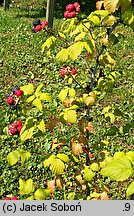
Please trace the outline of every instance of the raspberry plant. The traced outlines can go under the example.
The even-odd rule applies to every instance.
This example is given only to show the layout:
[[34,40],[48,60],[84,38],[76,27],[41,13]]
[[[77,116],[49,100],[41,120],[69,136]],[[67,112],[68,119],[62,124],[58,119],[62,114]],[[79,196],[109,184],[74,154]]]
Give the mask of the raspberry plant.
[[[20,132],[20,139],[23,148],[15,150],[7,155],[8,162],[11,166],[16,165],[20,159],[22,166],[33,154],[22,149],[32,140],[40,143],[42,147],[41,151],[34,153],[42,155],[42,162],[45,175],[44,180],[46,183],[46,187],[35,187],[36,183],[31,178],[26,180],[19,178],[19,194],[25,199],[44,199],[48,197],[52,197],[57,198],[54,190],[58,190],[61,195],[59,195],[60,199],[109,199],[106,192],[109,190],[105,187],[106,191],[101,188],[95,191],[96,183],[96,179],[108,177],[116,181],[122,182],[132,176],[134,172],[134,151],[122,152],[115,152],[112,158],[106,150],[108,140],[99,140],[100,144],[95,151],[93,144],[96,135],[94,129],[94,119],[92,115],[92,110],[97,109],[97,105],[102,98],[107,94],[111,94],[116,82],[121,76],[121,72],[116,70],[116,61],[115,54],[112,50],[112,46],[118,42],[121,35],[115,29],[120,23],[124,23],[134,29],[133,12],[134,11],[130,0],[122,1],[105,0],[97,2],[97,10],[93,12],[87,17],[81,17],[79,13],[75,18],[69,17],[63,23],[58,33],[50,31],[49,34],[52,34],[45,42],[42,46],[42,51],[46,57],[52,56],[53,61],[58,61],[64,71],[58,71],[64,86],[55,99],[50,93],[48,93],[42,82],[35,90],[33,83],[21,87],[26,101],[25,106],[31,110],[28,114],[25,111],[26,120]],[[111,126],[103,135],[102,137],[122,135],[126,132],[126,128],[117,128],[114,124],[116,119],[123,117],[119,109],[109,106],[103,108],[102,113],[106,120],[110,122]],[[51,134],[52,138],[51,146],[49,145],[44,152],[43,147],[47,134]],[[126,193],[127,198],[134,193],[134,180],[128,187]],[[72,10],[73,6],[71,4],[67,10]],[[80,60],[82,67],[78,67]],[[101,9],[103,3],[105,10]],[[74,68],[75,72],[70,73]],[[118,16],[115,15],[118,10]],[[57,46],[57,52],[54,50]]]

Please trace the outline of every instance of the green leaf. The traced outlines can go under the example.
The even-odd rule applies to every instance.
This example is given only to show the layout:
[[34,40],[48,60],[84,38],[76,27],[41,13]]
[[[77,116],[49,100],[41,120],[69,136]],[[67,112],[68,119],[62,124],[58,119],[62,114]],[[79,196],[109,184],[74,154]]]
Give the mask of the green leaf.
[[47,198],[50,194],[50,190],[48,189],[37,189],[34,194],[35,199],[38,200],[43,200]]
[[67,200],[74,200],[75,198],[75,192],[70,192],[67,197]]
[[35,92],[35,96],[38,97],[41,93],[40,89],[41,90],[43,86],[43,84],[40,84],[37,88]]
[[39,96],[40,100],[46,101],[47,102],[52,103],[52,98],[50,94],[48,93],[41,93]]
[[46,132],[45,124],[43,118],[38,126],[36,127],[40,128],[38,129],[44,133]]
[[115,126],[114,126],[110,128],[106,134],[108,136],[113,136],[118,132],[118,128]]
[[66,110],[64,116],[65,121],[66,121],[70,123],[76,123],[77,121],[77,114],[75,110]]
[[134,180],[128,187],[126,192],[126,196],[127,198],[133,194],[134,194]]
[[33,84],[30,84],[23,86],[19,89],[23,90],[25,96],[26,95],[30,95],[34,93],[34,88]]
[[61,91],[58,96],[59,100],[62,102],[64,102],[65,98],[66,99],[69,89],[70,88],[68,88],[61,90]]
[[65,154],[57,154],[57,157],[63,161],[64,162],[68,163],[70,161],[69,157]]
[[62,62],[63,62],[67,61],[68,57],[68,50],[67,49],[63,49],[57,53],[56,58],[60,60]]
[[57,158],[53,160],[50,166],[50,170],[51,170],[53,174],[57,175],[61,175],[64,171],[65,166],[63,162],[59,159],[57,159]]
[[95,174],[94,173],[89,167],[85,167],[84,171],[84,175],[83,176],[86,181],[91,181],[93,178]]
[[19,193],[22,195],[29,194],[33,192],[34,192],[35,188],[33,184],[33,180],[31,179],[27,179],[29,180],[25,181],[21,179],[19,179]]
[[18,152],[20,152],[21,158],[21,163],[23,166],[25,162],[28,161],[31,156],[31,153],[22,149]]
[[99,167],[97,163],[92,163],[90,166],[91,170],[94,171],[98,171],[99,169]]
[[79,41],[77,42],[72,45],[67,49],[70,57],[72,60],[73,61],[75,61],[81,53],[83,50],[84,46],[83,42]]
[[27,98],[26,102],[28,103],[32,102],[35,98],[35,95],[30,96],[29,98]]
[[35,106],[36,106],[39,111],[42,111],[42,104],[40,99],[38,98],[37,98],[31,103]]
[[20,157],[20,152],[16,150],[14,151],[9,153],[7,157],[8,164],[9,163],[11,166],[15,165],[18,161]]
[[110,177],[112,179],[118,181],[123,181],[129,178],[133,173],[133,168],[131,163],[129,159],[125,156],[124,157],[112,160],[108,165],[101,170],[101,174],[104,176]]

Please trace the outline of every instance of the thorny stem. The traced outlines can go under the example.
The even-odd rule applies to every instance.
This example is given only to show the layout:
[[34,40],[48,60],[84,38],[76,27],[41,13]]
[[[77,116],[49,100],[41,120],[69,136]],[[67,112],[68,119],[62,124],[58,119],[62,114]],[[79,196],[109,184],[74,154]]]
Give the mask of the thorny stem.
[[[103,45],[102,46],[100,49],[98,56],[96,60],[96,64],[93,71],[92,72],[92,77],[90,85],[89,92],[91,92],[93,88],[94,84],[95,77],[99,64],[99,58],[101,54],[102,54],[106,47],[107,46]],[[88,152],[87,150],[86,157],[86,165],[89,165],[90,161],[89,156],[89,132],[87,129],[86,137],[87,143],[87,147],[86,145]],[[108,29],[107,28],[107,33],[106,37],[109,38],[110,35],[119,23],[120,22],[120,18],[116,23],[114,23],[112,27]],[[90,118],[90,108],[88,107],[86,111],[86,116],[88,122]]]

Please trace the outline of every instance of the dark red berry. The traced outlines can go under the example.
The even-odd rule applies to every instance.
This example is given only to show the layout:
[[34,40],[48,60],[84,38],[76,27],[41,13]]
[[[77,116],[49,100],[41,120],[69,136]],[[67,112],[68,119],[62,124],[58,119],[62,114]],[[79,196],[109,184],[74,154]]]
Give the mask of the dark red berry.
[[76,17],[76,12],[74,11],[70,12],[69,13],[68,18],[72,18]]
[[88,152],[88,148],[86,147],[87,146],[83,147],[83,152],[86,153]]
[[23,93],[23,91],[19,89],[15,91],[14,94],[18,97],[20,97]]
[[78,2],[77,2],[75,2],[74,5],[76,8],[81,6],[80,5]]
[[80,12],[80,7],[76,7],[76,11],[77,13]]
[[6,101],[8,104],[13,104],[14,102],[13,96],[12,98],[11,96],[7,98]]
[[41,25],[37,25],[35,28],[35,32],[41,31],[42,30],[42,26]]
[[12,129],[8,129],[8,134],[11,135],[16,135],[18,132],[19,131],[15,128],[10,128]]
[[45,27],[48,25],[48,21],[46,20],[45,20],[41,23],[43,29]]
[[69,17],[69,11],[65,11],[64,14],[64,18],[68,19]]
[[23,126],[21,125],[20,125],[17,127],[17,131],[20,132]]

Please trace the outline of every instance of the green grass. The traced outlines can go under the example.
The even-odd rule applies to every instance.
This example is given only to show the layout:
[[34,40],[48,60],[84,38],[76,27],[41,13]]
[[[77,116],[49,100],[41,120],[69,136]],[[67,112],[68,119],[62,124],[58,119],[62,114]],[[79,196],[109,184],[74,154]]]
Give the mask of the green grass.
[[[0,100],[0,134],[1,138],[0,143],[0,152],[1,162],[0,166],[1,174],[0,180],[1,190],[0,194],[2,199],[9,194],[18,195],[18,180],[20,177],[26,179],[33,178],[39,188],[44,186],[45,177],[45,171],[43,168],[42,162],[46,156],[52,141],[56,136],[61,136],[57,138],[64,139],[69,143],[70,137],[70,133],[75,133],[73,129],[64,128],[63,132],[55,129],[54,133],[49,133],[40,139],[36,138],[35,142],[33,141],[26,142],[25,146],[21,145],[19,138],[10,137],[4,136],[3,130],[7,125],[18,117],[24,122],[25,120],[18,111],[18,113],[10,111],[5,101],[5,97],[6,93],[11,91],[13,85],[21,86],[32,82],[36,87],[39,83],[43,83],[47,92],[51,93],[54,99],[58,93],[65,85],[59,75],[59,69],[62,65],[58,62],[55,61],[55,57],[51,56],[47,58],[41,51],[41,47],[43,43],[48,36],[46,32],[38,32],[36,35],[31,32],[33,18],[38,16],[37,11],[32,11],[30,15],[26,15],[25,11],[18,12],[17,10],[11,9],[5,13],[1,8],[0,11],[0,62],[0,91],[1,95]],[[133,132],[131,127],[128,133],[123,136],[118,136],[110,137],[105,136],[105,128],[109,128],[111,125],[103,116],[101,112],[103,108],[109,104],[112,108],[117,107],[123,114],[123,118],[116,120],[115,125],[120,127],[133,121],[133,74],[134,62],[133,64],[134,53],[133,49],[134,45],[134,34],[130,28],[121,26],[115,31],[119,30],[124,36],[114,48],[117,62],[116,69],[122,72],[122,77],[117,82],[112,94],[106,94],[104,98],[100,99],[91,112],[94,123],[95,137],[91,137],[91,151],[93,151],[97,154],[100,141],[104,139],[108,140],[109,144],[106,150],[109,151],[111,156],[117,151],[123,151],[134,150],[133,143]],[[31,152],[32,156],[26,165],[27,169],[18,165],[11,167],[7,164],[6,157],[8,153],[22,146],[27,150]],[[132,177],[123,183],[117,183],[104,178],[103,181],[98,176],[98,180],[93,185],[99,185],[101,189],[104,184],[109,186],[110,189],[109,194],[112,199],[125,199],[125,191],[128,183],[132,181]],[[62,21],[54,19],[54,29],[57,29]],[[50,111],[57,113],[60,111],[55,109],[54,103]],[[57,199],[63,199],[63,194],[57,193]],[[27,110],[27,117],[31,112]],[[41,14],[38,18],[44,19]],[[73,186],[75,189],[76,185],[73,181]],[[71,179],[69,173],[67,178]],[[70,172],[67,168],[68,173]]]

